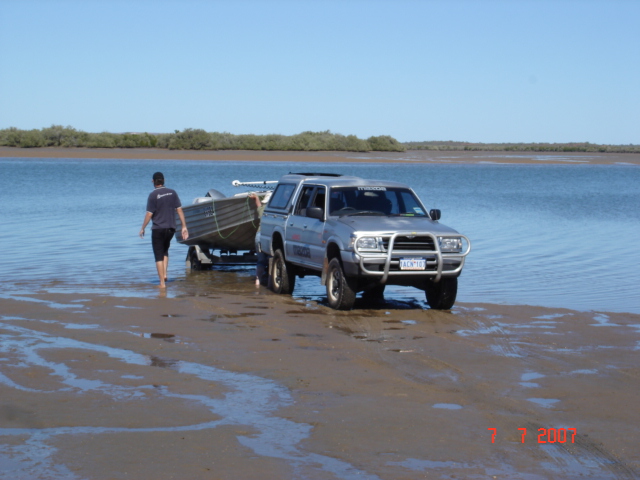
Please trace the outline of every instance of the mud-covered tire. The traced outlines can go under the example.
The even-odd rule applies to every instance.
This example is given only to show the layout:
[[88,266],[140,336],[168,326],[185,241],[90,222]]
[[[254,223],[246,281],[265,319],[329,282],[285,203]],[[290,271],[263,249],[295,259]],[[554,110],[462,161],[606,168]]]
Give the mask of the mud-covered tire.
[[457,294],[457,278],[441,278],[439,282],[435,283],[431,281],[427,281],[425,292],[427,302],[432,309],[441,310],[447,310],[452,308],[455,302]]
[[280,294],[291,294],[293,291],[295,283],[295,274],[293,270],[293,266],[286,261],[282,250],[279,249],[275,251],[272,261],[271,271],[269,277],[269,288],[274,292]]
[[349,310],[353,307],[356,297],[356,293],[351,280],[345,277],[341,264],[338,258],[334,258],[329,263],[327,274],[326,287],[328,304],[332,308],[338,310]]

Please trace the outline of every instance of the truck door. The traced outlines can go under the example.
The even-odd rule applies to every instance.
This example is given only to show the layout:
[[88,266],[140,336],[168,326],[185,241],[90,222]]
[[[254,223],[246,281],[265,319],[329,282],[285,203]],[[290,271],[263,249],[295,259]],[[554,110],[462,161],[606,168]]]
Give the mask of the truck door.
[[309,245],[304,244],[306,236],[305,234],[310,220],[315,220],[310,218],[306,217],[306,210],[314,196],[315,186],[311,185],[305,185],[302,188],[286,227],[286,249],[285,254],[288,260],[301,265],[309,265],[311,261],[311,251]]
[[[309,217],[307,217],[306,227],[303,232],[302,239],[305,247],[309,248],[311,257],[309,263],[315,267],[321,267],[323,263],[325,255],[325,244],[323,238],[323,234],[325,225],[324,218],[321,220]],[[323,186],[317,186],[314,192],[313,196],[310,200],[309,206],[318,207],[322,209],[326,219],[326,188]]]

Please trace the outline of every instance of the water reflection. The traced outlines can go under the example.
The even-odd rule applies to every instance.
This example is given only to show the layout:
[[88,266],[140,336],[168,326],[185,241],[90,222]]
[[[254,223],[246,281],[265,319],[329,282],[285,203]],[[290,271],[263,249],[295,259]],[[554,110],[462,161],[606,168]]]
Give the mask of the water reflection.
[[150,356],[150,366],[155,367],[172,369],[176,367],[179,361],[174,359],[170,359],[154,356]]

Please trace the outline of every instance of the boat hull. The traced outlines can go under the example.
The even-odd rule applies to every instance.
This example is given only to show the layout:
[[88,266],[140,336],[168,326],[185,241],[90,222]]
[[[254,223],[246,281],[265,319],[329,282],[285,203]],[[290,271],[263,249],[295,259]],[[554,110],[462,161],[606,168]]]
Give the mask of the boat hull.
[[260,224],[260,217],[255,200],[245,195],[231,197],[207,200],[184,207],[182,207],[189,234],[188,240],[183,240],[181,234],[181,222],[177,215],[176,240],[182,244],[192,246],[198,245],[203,248],[226,250],[255,250],[255,237]]

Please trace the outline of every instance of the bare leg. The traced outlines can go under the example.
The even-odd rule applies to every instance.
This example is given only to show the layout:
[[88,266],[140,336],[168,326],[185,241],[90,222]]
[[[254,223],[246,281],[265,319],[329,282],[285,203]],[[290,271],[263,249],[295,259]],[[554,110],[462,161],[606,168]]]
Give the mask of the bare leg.
[[[165,266],[165,262],[163,261],[157,261],[156,264],[158,274],[160,282],[160,287],[163,288],[165,287],[165,270],[166,272]],[[168,257],[165,257],[165,261],[166,259]]]
[[168,277],[167,273],[168,271],[168,265],[169,259],[168,255],[165,255],[164,258],[163,267],[164,281],[167,281]]

